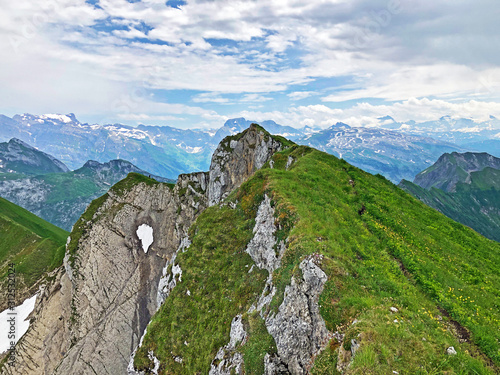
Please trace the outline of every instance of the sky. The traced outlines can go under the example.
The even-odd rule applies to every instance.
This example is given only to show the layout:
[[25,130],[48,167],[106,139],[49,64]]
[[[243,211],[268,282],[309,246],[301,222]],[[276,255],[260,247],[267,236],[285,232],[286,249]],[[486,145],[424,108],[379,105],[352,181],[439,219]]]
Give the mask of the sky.
[[353,126],[370,125],[379,117],[390,115],[398,121],[429,121],[446,115],[483,121],[492,115],[500,118],[500,9],[496,0],[299,0],[242,1],[238,0],[0,0],[0,113],[10,116],[19,113],[75,113],[80,121],[105,124],[109,123],[166,125],[184,128],[219,128],[227,118],[242,117],[256,121],[273,120],[283,125],[327,127],[341,120]]

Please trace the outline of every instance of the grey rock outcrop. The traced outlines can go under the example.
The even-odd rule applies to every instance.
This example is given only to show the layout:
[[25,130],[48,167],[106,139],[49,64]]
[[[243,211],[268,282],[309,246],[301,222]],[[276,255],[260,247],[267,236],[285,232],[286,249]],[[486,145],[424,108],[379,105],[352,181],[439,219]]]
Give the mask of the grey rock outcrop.
[[275,355],[272,356],[269,354],[267,352],[264,358],[264,375],[281,375],[290,374],[287,367],[281,360],[279,356]]
[[327,329],[324,321],[319,312],[318,300],[328,277],[317,264],[323,259],[321,255],[312,255],[303,260],[299,265],[303,277],[298,280],[292,277],[291,284],[285,288],[284,298],[277,313],[270,312],[268,308],[275,295],[277,290],[272,281],[273,272],[280,267],[282,257],[286,247],[282,240],[277,247],[275,235],[276,231],[274,212],[269,196],[265,195],[263,200],[258,209],[253,232],[254,236],[249,243],[246,250],[259,268],[268,270],[269,276],[264,289],[257,302],[249,308],[249,312],[258,311],[265,322],[266,328],[275,341],[278,353],[272,356],[268,354],[264,357],[265,375],[288,374],[298,375],[307,374],[312,366],[315,357],[326,345],[332,336]]
[[209,205],[212,206],[219,203],[228,196],[231,191],[238,187],[269,160],[274,153],[283,149],[283,144],[253,123],[247,130],[237,136],[227,137],[219,144],[212,157],[210,169],[208,195]]
[[266,318],[266,326],[276,343],[279,357],[287,366],[289,372],[294,375],[307,374],[312,366],[314,358],[325,346],[331,337],[319,312],[318,299],[328,278],[315,262],[314,257],[308,257],[301,262],[299,266],[302,272],[302,280],[297,280],[292,277],[291,284],[286,287],[283,301],[279,308],[279,312]]
[[238,315],[231,321],[230,341],[225,347],[220,348],[214,360],[211,365],[209,375],[230,375],[232,374],[243,375],[243,355],[235,349],[244,344],[248,336],[244,328],[241,315]]
[[274,210],[271,206],[271,200],[266,194],[264,200],[259,207],[255,221],[256,221],[253,231],[254,235],[247,247],[246,251],[252,258],[259,268],[268,270],[270,274],[280,265],[280,258],[276,254],[274,247],[276,243],[275,235],[276,229],[274,222]]

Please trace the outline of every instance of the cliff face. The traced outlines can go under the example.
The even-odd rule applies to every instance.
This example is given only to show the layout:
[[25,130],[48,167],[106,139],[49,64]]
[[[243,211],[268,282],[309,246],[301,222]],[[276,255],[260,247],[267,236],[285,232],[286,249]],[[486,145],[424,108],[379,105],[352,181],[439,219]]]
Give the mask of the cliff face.
[[235,136],[227,137],[219,144],[212,157],[209,176],[209,185],[208,198],[210,206],[220,203],[233,190],[239,186],[267,162],[274,153],[283,149],[283,143],[271,136],[261,128],[253,123],[247,130]]
[[[92,217],[92,222],[78,221],[72,235],[72,242],[77,242],[76,252],[65,257],[65,271],[60,269],[57,279],[51,288],[40,300],[37,318],[29,335],[22,343],[20,355],[23,359],[12,373],[22,373],[28,368],[44,363],[39,373],[72,374],[86,374],[92,369],[100,374],[110,374],[125,373],[129,356],[137,345],[151,317],[158,308],[157,300],[158,284],[166,262],[176,250],[194,219],[206,206],[205,193],[207,174],[182,175],[175,186],[165,184],[140,182],[125,191],[115,188],[111,189]],[[146,253],[136,231],[143,223],[152,229],[153,241]],[[134,178],[129,176],[123,183]],[[83,233],[78,239],[77,232]]]
[[[126,374],[130,359],[153,314],[157,311],[172,280],[166,280],[166,269],[174,262],[177,251],[187,239],[188,229],[197,217],[208,205],[209,197],[215,202],[220,202],[221,197],[240,184],[267,161],[274,151],[282,146],[256,127],[251,127],[237,140],[230,141],[231,146],[227,152],[218,151],[221,158],[213,161],[210,172],[180,175],[176,184],[163,184],[139,175],[131,175],[117,184],[104,196],[93,202],[74,227],[67,248],[64,267],[56,271],[54,280],[43,291],[38,299],[34,315],[36,319],[27,335],[18,344],[18,365],[12,368],[4,367],[4,374]],[[149,247],[138,237],[138,228],[145,225],[152,233],[153,241]],[[249,158],[244,161],[239,160],[239,153]]]

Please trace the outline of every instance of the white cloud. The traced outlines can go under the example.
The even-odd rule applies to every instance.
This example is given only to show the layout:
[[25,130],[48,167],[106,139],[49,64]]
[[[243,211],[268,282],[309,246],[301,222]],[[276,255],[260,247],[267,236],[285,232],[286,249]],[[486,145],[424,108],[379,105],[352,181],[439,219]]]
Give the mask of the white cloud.
[[365,79],[361,79],[359,83],[360,87],[353,90],[340,91],[322,98],[326,102],[338,102],[363,98],[378,98],[392,101],[406,99],[410,97],[419,97],[432,96],[451,97],[461,95],[472,97],[476,96],[485,97],[494,97],[500,100],[500,68],[494,68],[477,71],[468,66],[443,65],[398,67],[392,65],[392,73],[389,65],[381,68],[378,74],[369,75]]
[[118,118],[128,121],[140,122],[161,121],[181,121],[185,120],[185,119],[174,116],[168,115],[158,115],[138,114],[133,113],[135,114],[130,113],[132,114],[118,114]]
[[490,115],[500,118],[500,102],[487,102],[471,100],[464,102],[451,102],[440,100],[423,98],[423,99],[411,98],[407,100],[387,105],[374,105],[367,103],[360,103],[345,109],[334,109],[324,105],[315,105],[292,107],[288,112],[272,111],[268,112],[246,111],[235,113],[231,117],[243,116],[248,119],[259,121],[271,119],[281,124],[297,127],[312,126],[328,127],[338,122],[343,122],[353,126],[379,126],[380,122],[377,118],[389,115],[399,122],[406,122],[412,120],[419,122],[435,120],[446,114],[454,118],[470,118],[478,122],[487,121]]
[[[0,63],[0,111],[75,112],[81,115],[124,116],[137,113],[153,116],[190,115],[209,121],[225,117],[213,111],[182,109],[148,100],[147,109],[138,108],[146,99],[137,99],[135,92],[147,89],[175,90],[195,90],[203,93],[192,97],[193,102],[222,104],[261,103],[266,108],[273,103],[268,93],[289,90],[294,85],[305,85],[317,79],[336,78],[342,83],[334,87],[322,86],[324,102],[361,101],[372,98],[403,103],[410,98],[439,98],[447,102],[478,103],[475,109],[468,105],[442,109],[479,115],[478,111],[496,110],[493,101],[500,101],[500,52],[493,48],[500,40],[496,27],[496,3],[492,0],[483,0],[479,3],[417,0],[410,2],[401,1],[397,12],[390,7],[399,0],[328,0],[214,1],[190,0],[180,9],[167,7],[164,0],[144,0],[137,2],[122,0],[100,0],[97,8],[83,0],[16,1],[0,0],[0,49],[2,56]],[[284,116],[301,124],[326,124],[329,110],[316,106],[291,108]],[[287,96],[292,100],[300,100],[316,94],[306,85],[301,92],[295,87]],[[383,109],[365,109],[361,106],[343,110],[348,118]],[[410,103],[401,109],[395,105],[387,105],[401,116],[410,114]],[[231,101],[224,94],[241,94],[243,99]],[[439,107],[437,101],[426,106],[433,111]],[[222,39],[211,45],[207,38]],[[109,24],[122,26],[118,31]]]
[[292,92],[286,95],[290,98],[290,99],[296,101],[304,99],[317,94],[317,92],[311,91],[295,91],[297,92]]
[[245,94],[241,100],[240,98],[240,102],[245,103],[249,102],[254,103],[264,102],[273,100],[274,99],[270,97],[266,97],[258,94]]
[[215,93],[200,93],[202,94],[195,95],[192,99],[193,102],[200,103],[211,103],[209,102],[223,104],[229,103],[229,99],[221,97],[219,94]]

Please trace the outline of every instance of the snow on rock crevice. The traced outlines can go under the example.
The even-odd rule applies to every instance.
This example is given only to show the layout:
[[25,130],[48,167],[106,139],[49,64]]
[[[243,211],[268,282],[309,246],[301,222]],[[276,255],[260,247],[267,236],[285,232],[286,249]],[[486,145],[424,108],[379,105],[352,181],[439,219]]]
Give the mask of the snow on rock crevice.
[[146,224],[141,224],[137,229],[136,233],[138,237],[141,241],[144,252],[147,253],[151,244],[152,244],[154,239],[153,236],[153,228]]
[[130,357],[128,366],[127,367],[127,375],[142,375],[145,373],[135,371],[134,364],[134,359],[137,351],[142,345],[145,336],[147,332],[147,327],[140,339],[139,344],[135,350],[132,353]]
[[[18,342],[21,337],[26,333],[30,325],[30,321],[26,319],[34,309],[37,297],[37,294],[25,300],[21,305],[15,307],[11,310],[9,308],[0,313],[0,354],[10,349],[10,341]],[[14,327],[15,338],[11,339],[8,334],[11,333],[11,321],[13,323],[12,327]]]

